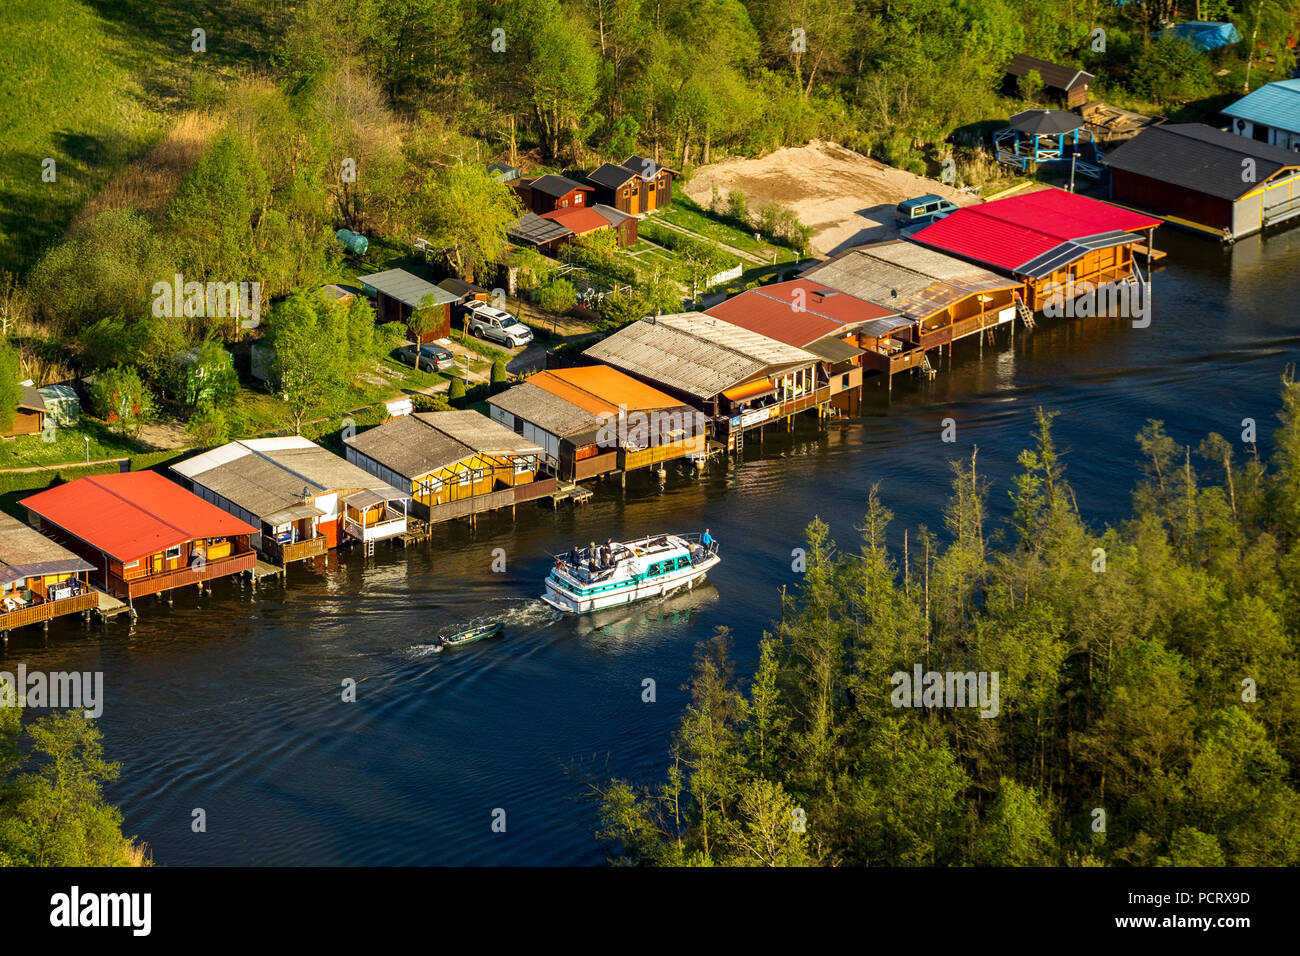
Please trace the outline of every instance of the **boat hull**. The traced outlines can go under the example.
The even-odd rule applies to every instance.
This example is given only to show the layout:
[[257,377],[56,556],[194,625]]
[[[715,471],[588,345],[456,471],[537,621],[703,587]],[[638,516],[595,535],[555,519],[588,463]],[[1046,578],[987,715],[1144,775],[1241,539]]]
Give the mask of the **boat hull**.
[[540,598],[554,609],[567,614],[583,614],[608,608],[619,607],[692,588],[704,580],[708,572],[720,561],[715,554],[693,566],[653,578],[630,582],[618,589],[587,595],[566,587],[563,582],[550,577],[545,581],[546,591]]

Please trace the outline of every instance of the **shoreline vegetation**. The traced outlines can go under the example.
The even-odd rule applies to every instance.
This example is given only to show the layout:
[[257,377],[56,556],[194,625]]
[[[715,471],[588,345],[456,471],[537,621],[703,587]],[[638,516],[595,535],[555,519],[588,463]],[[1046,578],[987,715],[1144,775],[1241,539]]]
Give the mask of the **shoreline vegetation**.
[[[0,187],[0,427],[11,423],[23,383],[89,382],[86,419],[54,437],[22,436],[0,446],[0,508],[47,481],[116,469],[158,467],[193,448],[291,430],[336,449],[351,410],[364,428],[398,390],[424,408],[474,407],[507,377],[505,353],[459,335],[478,383],[406,369],[392,353],[434,316],[377,326],[363,297],[329,308],[318,290],[391,267],[491,282],[507,254],[507,226],[524,211],[513,190],[486,172],[494,158],[531,173],[573,174],[641,153],[680,171],[677,187],[710,162],[828,139],[903,170],[982,187],[1000,175],[983,143],[1008,114],[1048,102],[1034,81],[1003,89],[1002,69],[1020,51],[1094,72],[1093,97],[1181,122],[1210,118],[1241,91],[1290,74],[1297,60],[1287,41],[1300,0],[1215,0],[1205,14],[1238,20],[1248,40],[1211,53],[1153,34],[1172,3],[1085,4],[1055,0],[801,0],[635,0],[613,5],[601,0],[303,0],[293,6],[189,0],[10,0],[0,47],[7,69],[0,118],[13,152]],[[1025,454],[1012,525],[1000,542],[984,530],[985,489],[972,461],[956,466],[946,546],[926,530],[896,558],[883,547],[887,513],[874,494],[861,556],[840,555],[815,521],[800,600],[789,599],[750,688],[738,689],[722,636],[704,650],[665,789],[647,796],[620,782],[603,789],[603,830],[625,862],[1295,862],[1296,693],[1292,543],[1300,533],[1300,448],[1293,383],[1287,381],[1280,455],[1271,474],[1215,436],[1197,450],[1224,484],[1207,486],[1157,425],[1140,437],[1147,460],[1132,525],[1095,534],[1081,524],[1043,418],[1039,449]],[[512,260],[539,336],[562,314],[585,314],[594,333],[680,307],[726,264],[745,268],[726,292],[752,287],[807,253],[810,229],[780,204],[751,205],[740,191],[696,204],[681,194],[632,250],[579,241],[566,254],[593,289],[526,249]],[[54,715],[24,724],[16,708],[0,709],[0,864],[148,865],[148,849],[121,835],[121,813],[103,802],[101,786],[120,770],[103,759],[98,729],[79,717]],[[886,665],[964,661],[975,654],[1007,670],[996,722],[963,712],[896,715],[870,676]],[[258,328],[202,308],[156,312],[150,290],[177,275],[196,283],[255,283],[265,303]],[[1240,676],[1262,690],[1254,706],[1233,703],[1227,685]],[[269,385],[251,377],[253,343],[270,347]],[[346,255],[335,237],[344,228],[370,238],[367,254]],[[1087,807],[1108,812],[1110,837],[1088,836]],[[1106,573],[1079,570],[1090,546],[1107,552]],[[796,809],[808,828],[785,833]]]
[[[56,712],[24,722],[22,702],[0,706],[0,866],[88,867],[152,865],[148,846],[121,833],[122,812],[105,802],[101,786],[118,778],[122,766],[104,760],[101,733],[92,720],[78,711]],[[0,700],[11,701],[16,691],[7,681],[0,689]]]
[[[979,474],[977,454],[955,462],[943,532],[891,530],[889,510],[873,488],[857,548],[840,550],[816,518],[807,528],[806,570],[797,593],[784,598],[780,625],[762,638],[754,673],[738,677],[725,628],[699,648],[687,707],[672,737],[665,776],[656,785],[586,778],[600,815],[598,834],[617,864],[682,865],[1292,866],[1300,863],[1300,647],[1296,623],[1300,616],[1300,386],[1286,377],[1272,463],[1214,433],[1195,448],[1180,446],[1153,420],[1136,436],[1142,454],[1131,519],[1100,531],[1081,517],[1045,411],[1010,489],[993,489]],[[891,675],[923,671],[1000,674],[1000,708],[993,719],[974,702],[952,708],[936,696],[920,710],[900,708]],[[1004,527],[986,520],[988,495],[1006,492],[1014,507]]]

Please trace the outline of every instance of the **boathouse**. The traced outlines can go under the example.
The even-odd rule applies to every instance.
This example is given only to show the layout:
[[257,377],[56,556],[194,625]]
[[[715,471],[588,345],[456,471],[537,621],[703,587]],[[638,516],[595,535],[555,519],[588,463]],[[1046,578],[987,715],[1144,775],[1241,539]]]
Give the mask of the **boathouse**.
[[126,600],[252,570],[257,560],[249,538],[259,529],[197,496],[155,472],[143,471],[82,477],[20,500],[33,527],[94,565],[91,582]]
[[1222,112],[1230,119],[1229,131],[1237,135],[1280,148],[1300,151],[1300,77],[1267,83],[1225,108]]
[[618,369],[689,404],[707,415],[712,438],[728,449],[735,448],[738,435],[813,409],[822,415],[829,406],[830,390],[818,355],[705,314],[693,312],[650,317],[630,324],[585,351],[586,357]]
[[[301,436],[236,440],[170,467],[197,495],[259,529],[250,539],[254,547],[279,564],[320,556],[349,538],[364,544],[396,537],[406,530],[409,495]],[[381,500],[368,505],[355,497],[359,492],[369,492]]]
[[421,336],[421,344],[449,336],[451,328],[451,305],[458,297],[436,285],[402,269],[393,269],[359,278],[367,295],[374,299],[377,322],[383,323],[398,321],[406,323],[414,311],[428,304],[439,316],[437,327]]
[[540,443],[558,466],[561,479],[575,481],[614,471],[627,472],[677,459],[703,455],[706,446],[707,424],[698,410],[609,366],[593,365],[540,372],[514,388],[488,399],[492,420]]
[[899,239],[850,248],[804,271],[804,278],[880,306],[891,315],[860,327],[850,342],[865,350],[862,361],[863,369],[889,375],[928,367],[927,352],[987,329],[1015,321],[1015,298],[1023,289],[1023,283],[929,248]]
[[508,507],[551,495],[556,489],[555,477],[542,471],[550,462],[541,446],[475,411],[449,411],[404,415],[344,439],[348,461],[411,495],[413,513],[433,523]]
[[857,343],[857,335],[874,323],[891,322],[898,317],[894,310],[863,299],[815,279],[803,277],[746,291],[704,311],[709,315],[812,353],[819,358],[828,386],[832,406],[852,414],[860,405],[864,351]]
[[1300,154],[1200,124],[1176,124],[1151,127],[1108,154],[1102,162],[1111,170],[1109,196],[1117,203],[1151,210],[1175,225],[1229,242],[1300,215]]
[[[577,404],[541,387],[536,381],[540,373],[486,400],[493,420],[543,448],[561,480],[575,482],[618,471],[617,449],[600,447],[597,438],[610,410],[604,402]],[[583,405],[595,405],[595,411]]]
[[1061,190],[1049,188],[961,208],[911,236],[910,240],[1024,282],[1024,298],[1030,309],[1038,312],[1059,289],[1076,287],[1086,282],[1095,286],[1127,281],[1134,277],[1134,251],[1150,249],[1155,228],[1161,224],[1161,220],[1122,207]]
[[98,606],[98,594],[89,584],[87,572],[95,570],[92,564],[10,515],[0,513],[0,632],[6,633],[18,627],[48,621],[55,617],[76,613],[87,613]]

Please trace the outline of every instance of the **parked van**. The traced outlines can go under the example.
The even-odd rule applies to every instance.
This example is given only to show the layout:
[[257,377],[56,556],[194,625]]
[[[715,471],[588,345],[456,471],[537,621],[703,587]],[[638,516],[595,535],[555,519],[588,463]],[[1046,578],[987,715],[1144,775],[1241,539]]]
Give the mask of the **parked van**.
[[896,221],[899,226],[927,225],[946,216],[958,208],[953,202],[932,194],[928,194],[900,202],[896,208]]

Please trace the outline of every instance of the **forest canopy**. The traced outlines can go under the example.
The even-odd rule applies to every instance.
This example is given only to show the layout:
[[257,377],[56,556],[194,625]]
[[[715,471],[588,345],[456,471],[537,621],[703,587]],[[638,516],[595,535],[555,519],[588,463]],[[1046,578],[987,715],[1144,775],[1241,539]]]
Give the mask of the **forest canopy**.
[[[594,781],[603,838],[619,863],[651,865],[1065,865],[1279,866],[1300,864],[1300,587],[1300,386],[1287,379],[1272,463],[1214,433],[1195,448],[1180,446],[1153,420],[1137,436],[1142,456],[1131,519],[1101,530],[1090,528],[1079,513],[1048,413],[1039,410],[1035,445],[1021,454],[1006,525],[993,528],[986,515],[990,486],[979,474],[977,453],[952,464],[952,489],[941,532],[898,533],[878,489],[872,489],[858,545],[840,551],[821,520],[808,525],[803,585],[786,600],[777,630],[762,636],[755,671],[739,680],[725,630],[699,649],[688,705],[670,744],[670,763],[660,784]],[[997,675],[993,708],[898,695],[899,676],[920,672]]]

